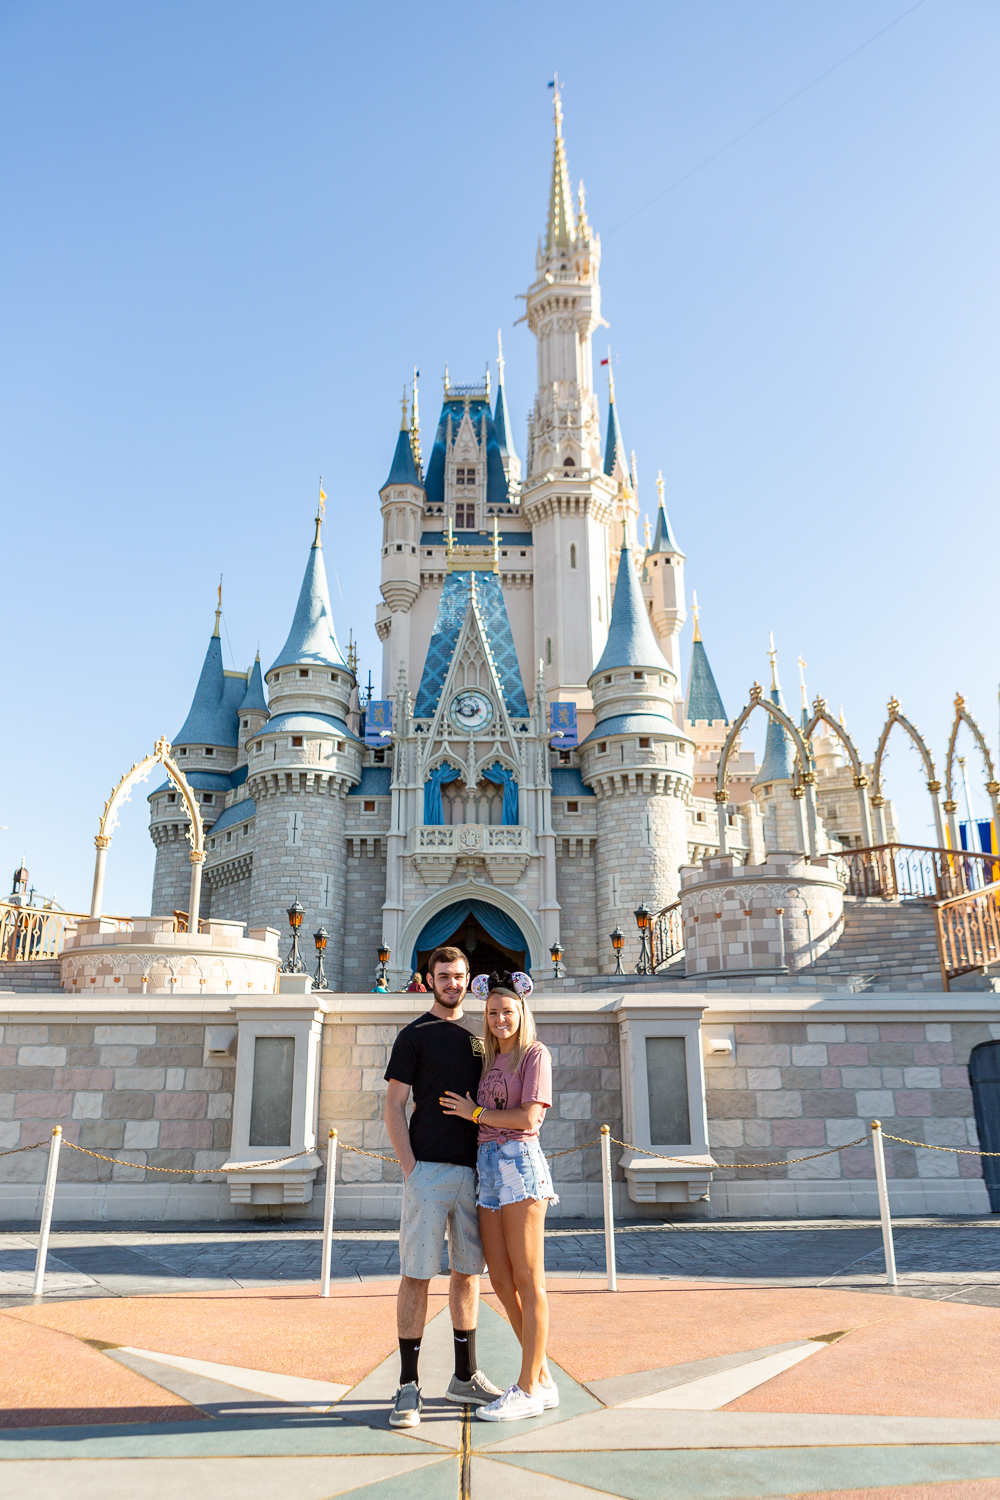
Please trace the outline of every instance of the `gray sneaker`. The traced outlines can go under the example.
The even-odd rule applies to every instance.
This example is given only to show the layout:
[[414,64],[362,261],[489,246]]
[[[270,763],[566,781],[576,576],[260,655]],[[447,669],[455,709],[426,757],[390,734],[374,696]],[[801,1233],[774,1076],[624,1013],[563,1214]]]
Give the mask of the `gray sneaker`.
[[457,1376],[453,1376],[445,1394],[445,1399],[457,1404],[475,1406],[483,1406],[489,1404],[504,1393],[492,1384],[478,1368],[469,1381],[461,1381]]
[[393,1427],[409,1428],[420,1425],[422,1404],[419,1386],[413,1381],[401,1386],[397,1391],[392,1411],[389,1416],[389,1424]]

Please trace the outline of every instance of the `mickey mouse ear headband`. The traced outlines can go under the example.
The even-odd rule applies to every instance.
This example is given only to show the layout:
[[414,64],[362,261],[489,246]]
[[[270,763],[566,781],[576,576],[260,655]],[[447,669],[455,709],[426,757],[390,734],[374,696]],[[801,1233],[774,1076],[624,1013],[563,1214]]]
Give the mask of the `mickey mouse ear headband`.
[[529,975],[520,971],[485,974],[478,975],[472,982],[470,988],[477,997],[485,1001],[491,991],[498,990],[511,990],[523,999],[527,999],[533,991],[534,985]]

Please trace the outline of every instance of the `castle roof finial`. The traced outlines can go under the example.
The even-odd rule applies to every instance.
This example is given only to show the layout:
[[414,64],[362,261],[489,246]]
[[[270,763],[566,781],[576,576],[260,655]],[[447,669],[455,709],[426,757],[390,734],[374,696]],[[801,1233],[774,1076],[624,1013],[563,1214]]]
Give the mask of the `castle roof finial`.
[[546,242],[546,252],[550,254],[556,249],[568,249],[570,243],[576,236],[576,225],[562,130],[562,114],[560,86],[557,73],[549,85],[554,91],[554,111],[555,139]]
[[320,476],[318,500],[314,539],[312,544],[313,548],[322,546],[321,537],[321,528],[325,514],[326,494],[323,488],[322,476]]
[[404,383],[401,405],[402,412],[401,419],[400,430],[404,432],[408,431],[408,403],[406,387]]
[[651,552],[655,554],[674,554],[680,557],[684,556],[675,540],[665,508],[664,499],[664,482],[661,470],[657,475],[658,507],[654,536]]
[[693,642],[701,642],[701,637],[699,619],[700,611],[697,599],[696,591],[692,591],[693,638]]
[[410,430],[410,444],[417,476],[418,482],[422,481],[422,458],[420,442],[420,432],[418,398],[418,389],[419,369],[414,365],[413,380],[413,388]]
[[800,679],[801,705],[804,711],[808,710],[808,702],[805,678],[805,671],[807,664],[800,654],[798,658],[798,663]]
[[771,669],[772,682],[771,684],[772,690],[780,690],[777,678],[777,670],[776,663],[777,653],[774,644],[773,632],[769,632],[769,649],[768,653]]
[[215,613],[215,621],[213,633],[213,638],[218,638],[220,635],[220,621],[222,606],[222,573],[220,575],[217,598],[217,605]]

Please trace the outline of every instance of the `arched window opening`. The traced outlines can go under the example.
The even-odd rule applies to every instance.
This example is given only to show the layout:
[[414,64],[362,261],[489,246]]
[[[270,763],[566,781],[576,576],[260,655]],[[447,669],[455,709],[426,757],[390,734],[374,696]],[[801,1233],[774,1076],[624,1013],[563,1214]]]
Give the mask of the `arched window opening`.
[[551,638],[546,638],[545,651],[545,658],[547,664],[551,665],[552,661],[552,645]]
[[575,468],[575,461],[571,455],[567,455],[564,460],[564,468]]
[[570,544],[570,566],[572,570],[576,570],[577,566],[577,550],[575,542]]

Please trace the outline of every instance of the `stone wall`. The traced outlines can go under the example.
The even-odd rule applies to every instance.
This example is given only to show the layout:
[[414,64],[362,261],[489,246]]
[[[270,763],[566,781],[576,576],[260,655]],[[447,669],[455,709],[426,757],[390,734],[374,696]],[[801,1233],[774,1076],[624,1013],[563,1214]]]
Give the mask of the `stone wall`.
[[176,910],[187,911],[190,895],[191,864],[190,859],[191,846],[185,834],[186,822],[169,824],[154,824],[150,831],[156,850],[156,855],[150,911],[155,915],[168,916]]
[[593,837],[571,838],[561,835],[556,840],[557,899],[560,906],[560,940],[564,949],[563,963],[568,973],[581,975],[596,973],[602,948],[610,948],[607,938],[601,936],[597,921],[596,888],[596,841]]
[[[658,794],[643,790],[654,773],[626,770],[621,773],[622,784],[611,795],[599,791],[597,814],[596,904],[598,934],[605,935],[619,924],[627,935],[621,962],[630,970],[639,958],[639,942],[632,912],[643,901],[655,912],[678,897],[679,870],[687,861],[687,805],[680,795]],[[598,967],[602,973],[613,973],[616,959],[605,937],[599,943]]]
[[[386,843],[384,838],[362,836],[347,839],[346,884],[346,908],[344,924],[343,987],[348,990],[362,992],[371,988],[378,965],[377,949],[382,937],[382,910],[386,894]],[[400,956],[404,965],[409,963],[410,955]]]
[[[343,989],[345,899],[344,796],[322,789],[307,793],[305,787],[276,791],[261,777],[254,781],[256,812],[250,924],[275,927],[285,937],[288,932],[287,910],[297,898],[305,909],[302,931],[304,959],[311,969],[316,961],[310,935],[322,924],[330,934],[326,954],[326,971],[331,988]],[[324,876],[331,880],[329,903],[321,904]],[[292,783],[292,773],[283,773],[283,788]],[[293,831],[291,819],[298,818],[298,825]]]

